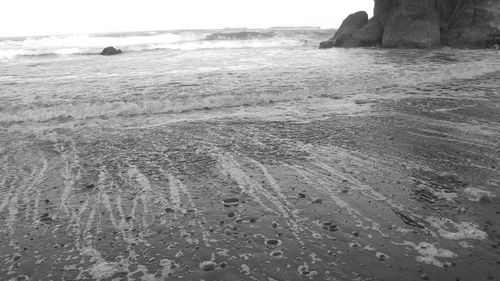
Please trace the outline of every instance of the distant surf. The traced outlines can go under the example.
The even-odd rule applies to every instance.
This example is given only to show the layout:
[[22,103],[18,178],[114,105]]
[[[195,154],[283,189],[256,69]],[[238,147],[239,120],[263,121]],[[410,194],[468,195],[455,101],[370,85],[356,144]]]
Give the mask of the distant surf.
[[95,35],[76,35],[54,36],[0,39],[0,59],[8,59],[25,56],[70,55],[83,55],[98,54],[104,47],[115,46],[126,52],[133,52],[159,49],[188,50],[224,48],[250,48],[273,47],[291,47],[304,46],[309,40],[311,36],[315,36],[315,30],[280,30],[236,31],[205,30],[199,31],[157,32],[157,31]]

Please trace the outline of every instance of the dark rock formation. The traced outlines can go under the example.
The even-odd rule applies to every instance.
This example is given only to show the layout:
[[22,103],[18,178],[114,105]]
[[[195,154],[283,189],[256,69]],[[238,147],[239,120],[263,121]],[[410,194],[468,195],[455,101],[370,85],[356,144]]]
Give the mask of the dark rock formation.
[[123,52],[119,49],[117,49],[111,46],[109,47],[104,48],[100,54],[101,55],[108,56],[113,55],[117,55],[122,53]]
[[384,47],[432,47],[440,44],[440,31],[439,16],[435,6],[435,0],[398,0],[395,4],[393,11],[392,11],[384,28],[382,43]]
[[323,42],[321,47],[331,47],[336,46],[349,47],[372,46],[381,45],[385,47],[420,47],[425,48],[443,45],[457,47],[488,48],[500,43],[500,0],[375,0],[374,17],[364,26],[354,31],[337,45],[335,37],[325,42],[334,41],[327,44]]
[[368,24],[363,27],[355,32],[352,36],[352,40],[353,41],[349,42],[355,46],[372,46],[381,45],[382,41],[384,29],[380,21],[375,18],[369,20]]
[[436,6],[440,16],[441,36],[442,43],[446,45],[460,47],[472,47],[487,48],[492,47],[496,44],[500,44],[500,1],[496,0],[436,0]]
[[323,49],[332,48],[334,47],[334,41],[329,39],[329,40],[321,42],[320,41],[319,49]]
[[352,38],[353,33],[360,29],[368,23],[368,16],[366,12],[361,11],[350,15],[345,19],[340,27],[333,37],[327,41],[321,43],[319,47],[327,48],[330,46],[342,47],[346,41]]

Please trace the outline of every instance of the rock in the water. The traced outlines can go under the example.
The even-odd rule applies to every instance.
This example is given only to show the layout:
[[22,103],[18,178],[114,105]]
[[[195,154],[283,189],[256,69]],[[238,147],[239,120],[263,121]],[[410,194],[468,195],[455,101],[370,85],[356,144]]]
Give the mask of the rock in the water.
[[114,47],[111,46],[109,47],[104,48],[100,54],[101,55],[108,56],[113,55],[117,55],[122,53],[123,52],[119,49],[114,48]]
[[[321,43],[320,47],[325,48],[333,46],[350,47],[368,46],[399,47],[433,47],[443,45],[455,47],[491,48],[500,43],[500,6],[496,0],[375,0],[374,16],[366,25],[359,27],[354,31],[348,30],[344,31],[342,26],[332,39]],[[347,18],[342,25],[347,24]]]
[[360,11],[355,13],[348,16],[343,22],[333,37],[326,41],[320,43],[319,49],[322,49],[336,47],[344,47],[344,43],[352,38],[353,33],[360,29],[368,23],[368,17],[367,13],[363,11]]
[[324,41],[320,43],[319,48],[320,49],[327,49],[332,48],[334,47],[334,43],[333,40],[326,40],[328,41]]
[[368,16],[366,12],[362,11],[349,15],[343,22],[338,31],[337,31],[332,39],[334,46],[339,47],[343,47],[344,43],[348,40],[352,38],[353,33],[357,31],[363,27],[368,23]]

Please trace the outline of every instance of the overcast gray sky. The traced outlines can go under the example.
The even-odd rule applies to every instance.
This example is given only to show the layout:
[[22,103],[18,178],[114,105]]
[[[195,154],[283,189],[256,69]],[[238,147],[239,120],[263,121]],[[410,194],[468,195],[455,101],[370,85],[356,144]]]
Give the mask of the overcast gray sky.
[[348,0],[344,1],[336,0],[0,0],[0,36],[42,35],[51,34],[68,34],[123,31],[157,30],[166,29],[184,29],[238,27],[260,28],[274,26],[319,26],[324,28],[337,27],[348,14],[364,9],[371,16],[373,8],[373,0]]

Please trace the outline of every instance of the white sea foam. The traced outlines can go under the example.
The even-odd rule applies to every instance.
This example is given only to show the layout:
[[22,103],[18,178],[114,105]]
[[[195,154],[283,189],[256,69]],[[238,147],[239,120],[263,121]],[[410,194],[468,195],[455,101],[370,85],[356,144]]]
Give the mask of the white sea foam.
[[473,187],[469,187],[464,190],[465,193],[471,196],[472,197],[468,200],[475,201],[479,201],[482,196],[495,197],[497,197],[492,192],[478,188]]
[[299,39],[285,38],[268,38],[248,40],[204,40],[206,33],[196,32],[168,33],[150,33],[152,32],[141,35],[125,36],[97,36],[85,35],[53,36],[37,38],[28,38],[24,40],[12,40],[0,41],[0,59],[8,59],[20,56],[55,55],[88,54],[97,54],[105,47],[110,46],[114,46],[125,51],[139,51],[159,49],[188,50],[224,48],[251,48],[268,47],[299,46],[304,45],[304,41]]
[[436,258],[453,258],[458,256],[452,251],[446,249],[438,248],[432,244],[426,242],[422,242],[417,245],[412,242],[406,241],[402,244],[404,245],[413,247],[419,254],[421,256],[417,256],[417,261],[433,265],[440,267],[443,267],[446,263],[439,260]]
[[68,118],[83,119],[96,117],[113,116],[132,116],[146,114],[175,113],[184,112],[192,110],[211,109],[245,105],[253,105],[267,103],[272,100],[275,101],[282,101],[300,99],[302,94],[301,92],[295,93],[289,93],[285,92],[276,94],[267,94],[267,93],[244,96],[238,96],[226,95],[202,97],[194,97],[183,100],[169,100],[171,99],[158,100],[122,102],[123,101],[111,102],[104,102],[99,104],[87,103],[83,103],[75,105],[71,104],[58,105],[47,108],[43,107],[18,111],[14,113],[0,112],[0,122],[39,121],[45,121],[58,118]]
[[447,239],[456,240],[468,239],[472,239],[483,240],[488,238],[487,233],[483,231],[478,229],[478,225],[468,222],[463,222],[457,223],[449,219],[445,218],[428,217],[426,220],[428,222],[434,227],[436,228],[441,236]]

